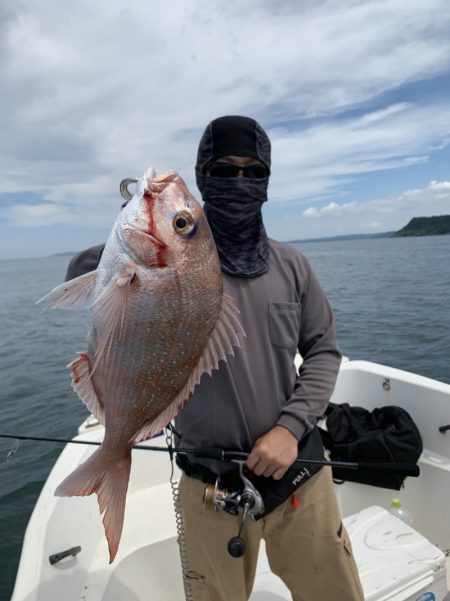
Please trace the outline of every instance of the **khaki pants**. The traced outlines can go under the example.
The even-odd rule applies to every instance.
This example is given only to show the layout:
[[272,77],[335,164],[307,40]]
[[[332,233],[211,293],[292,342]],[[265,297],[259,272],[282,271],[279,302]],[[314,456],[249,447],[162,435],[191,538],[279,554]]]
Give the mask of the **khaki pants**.
[[364,601],[363,593],[347,533],[341,524],[341,518],[334,490],[330,468],[326,466],[296,491],[299,507],[294,508],[289,499],[266,517],[255,522],[249,517],[244,525],[242,536],[246,543],[246,552],[242,558],[233,558],[228,554],[227,545],[230,538],[237,535],[240,518],[227,513],[204,509],[202,498],[205,484],[183,475],[180,484],[180,500],[183,511],[189,572],[188,576],[194,601],[247,601],[251,593],[255,576],[258,552],[261,539],[265,540],[267,554],[271,570],[282,579],[291,592],[293,601]]

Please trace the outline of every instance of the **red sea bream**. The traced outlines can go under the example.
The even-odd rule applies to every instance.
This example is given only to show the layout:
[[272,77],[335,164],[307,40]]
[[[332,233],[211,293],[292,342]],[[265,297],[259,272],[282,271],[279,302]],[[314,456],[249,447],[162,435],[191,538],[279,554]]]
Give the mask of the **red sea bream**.
[[97,494],[112,562],[117,552],[123,525],[126,495],[130,471],[132,445],[155,434],[168,424],[180,410],[204,372],[211,373],[239,341],[243,334],[232,299],[224,294],[220,266],[212,235],[200,205],[190,193],[182,178],[173,171],[156,176],[150,168],[138,182],[136,193],[121,212],[111,231],[98,268],[56,288],[41,300],[52,307],[71,308],[91,308],[92,324],[88,337],[88,349],[70,364],[73,388],[88,408],[105,426],[104,441],[97,451],[62,482],[54,494],[64,496]]

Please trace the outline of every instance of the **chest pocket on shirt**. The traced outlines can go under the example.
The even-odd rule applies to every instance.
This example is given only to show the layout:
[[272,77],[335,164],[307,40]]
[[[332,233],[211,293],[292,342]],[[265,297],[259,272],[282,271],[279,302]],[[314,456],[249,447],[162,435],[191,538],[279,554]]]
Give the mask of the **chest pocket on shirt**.
[[283,302],[274,302],[269,304],[269,334],[271,343],[276,346],[292,349],[297,347],[299,338],[301,319],[301,311],[300,307],[297,303]]

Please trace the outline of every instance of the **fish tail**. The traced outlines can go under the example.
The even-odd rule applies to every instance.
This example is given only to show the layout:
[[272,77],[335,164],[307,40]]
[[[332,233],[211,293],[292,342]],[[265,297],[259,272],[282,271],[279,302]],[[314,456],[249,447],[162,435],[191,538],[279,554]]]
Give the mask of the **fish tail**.
[[128,448],[122,458],[112,460],[108,458],[101,447],[95,451],[93,455],[66,478],[58,487],[55,492],[55,496],[86,496],[96,492],[100,511],[103,516],[103,522],[108,545],[111,564],[117,552],[123,527],[126,497],[131,465],[131,453]]

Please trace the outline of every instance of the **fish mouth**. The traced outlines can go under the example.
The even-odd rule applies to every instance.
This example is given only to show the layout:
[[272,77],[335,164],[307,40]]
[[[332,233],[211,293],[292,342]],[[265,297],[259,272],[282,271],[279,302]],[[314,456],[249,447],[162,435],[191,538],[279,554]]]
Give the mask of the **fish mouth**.
[[149,239],[149,243],[152,247],[157,249],[159,251],[164,251],[167,247],[167,245],[144,229],[138,227],[129,223],[123,225],[116,228],[116,235],[121,246],[133,259],[139,263],[141,263],[140,259],[138,258],[136,254],[124,238],[124,231],[129,230],[136,232],[140,236],[144,236]]
[[125,227],[129,229],[135,230],[141,234],[143,234],[151,240],[154,245],[159,247],[162,248],[166,248],[166,244],[155,236],[147,231],[146,229],[140,228],[132,224],[128,223]]

